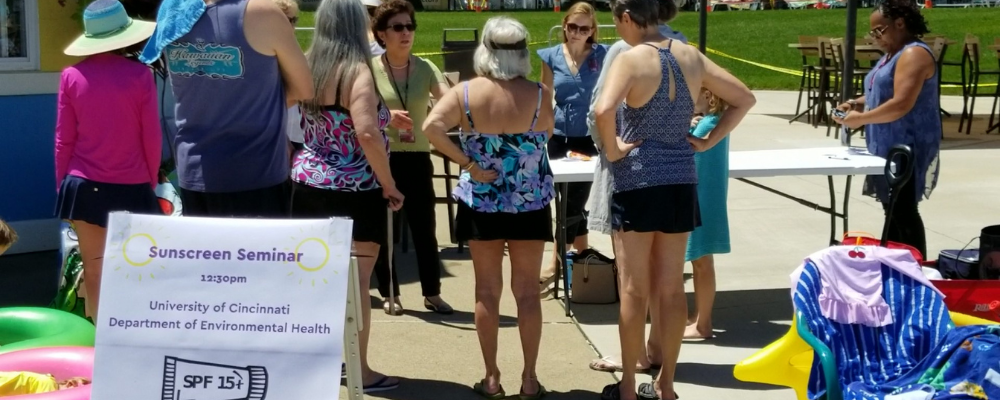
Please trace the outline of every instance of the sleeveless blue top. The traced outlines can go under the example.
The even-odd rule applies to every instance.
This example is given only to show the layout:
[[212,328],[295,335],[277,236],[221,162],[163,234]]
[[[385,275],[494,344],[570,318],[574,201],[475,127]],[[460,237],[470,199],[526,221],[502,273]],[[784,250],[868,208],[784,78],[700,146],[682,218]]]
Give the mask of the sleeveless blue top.
[[[865,126],[867,148],[870,153],[883,157],[887,156],[892,146],[899,144],[909,145],[912,150],[914,158],[914,170],[913,177],[916,191],[915,195],[918,202],[925,197],[929,198],[930,194],[936,186],[939,169],[939,155],[942,127],[941,122],[937,78],[939,71],[935,70],[934,76],[924,81],[913,108],[901,118],[893,122],[881,124],[870,124]],[[893,98],[895,66],[904,49],[915,46],[920,47],[933,54],[928,46],[919,40],[909,44],[890,58],[885,54],[864,80],[866,109],[874,109]],[[872,195],[884,203],[888,203],[888,187],[884,175],[873,175],[866,178],[863,194]]]
[[498,177],[494,182],[480,182],[472,180],[470,172],[463,170],[460,175],[458,183],[452,193],[454,198],[464,203],[477,212],[492,213],[500,212],[509,213],[529,212],[543,209],[554,197],[554,182],[545,146],[549,135],[544,131],[538,132],[534,131],[542,101],[542,86],[538,83],[538,102],[532,122],[528,132],[517,134],[482,134],[475,131],[468,103],[468,83],[464,83],[465,111],[470,127],[470,133],[461,132],[460,139],[463,152],[483,169],[497,171]]
[[[675,40],[671,40],[666,48],[659,48],[647,43],[643,43],[658,49],[662,74],[662,80],[656,92],[646,105],[636,108],[630,107],[623,101],[619,107],[616,119],[617,135],[627,142],[633,142],[642,139],[643,143],[629,152],[624,158],[612,163],[615,193],[663,185],[682,184],[697,184],[697,176],[693,150],[687,139],[694,110],[692,98],[681,70],[670,49]],[[670,70],[673,74],[675,89],[675,100],[670,101]]]
[[189,32],[166,47],[164,53],[176,101],[176,126],[177,167],[180,186],[185,189],[206,192],[234,192],[258,189],[278,185],[289,178],[288,145],[284,131],[286,114],[285,92],[276,57],[260,54],[251,47],[244,35],[244,16],[248,0],[221,0],[208,6]]

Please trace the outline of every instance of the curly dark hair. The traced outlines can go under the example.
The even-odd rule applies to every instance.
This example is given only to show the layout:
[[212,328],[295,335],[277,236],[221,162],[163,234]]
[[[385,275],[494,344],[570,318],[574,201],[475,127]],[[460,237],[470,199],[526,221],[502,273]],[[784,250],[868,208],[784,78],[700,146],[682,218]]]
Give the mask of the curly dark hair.
[[372,29],[375,39],[380,46],[384,48],[385,44],[378,36],[378,32],[388,29],[388,23],[390,19],[399,14],[405,13],[410,16],[412,23],[416,26],[415,12],[411,3],[404,0],[390,0],[383,3],[376,8],[372,20]]
[[884,0],[876,9],[886,18],[890,20],[903,19],[907,31],[914,36],[919,37],[930,32],[926,22],[914,0]]

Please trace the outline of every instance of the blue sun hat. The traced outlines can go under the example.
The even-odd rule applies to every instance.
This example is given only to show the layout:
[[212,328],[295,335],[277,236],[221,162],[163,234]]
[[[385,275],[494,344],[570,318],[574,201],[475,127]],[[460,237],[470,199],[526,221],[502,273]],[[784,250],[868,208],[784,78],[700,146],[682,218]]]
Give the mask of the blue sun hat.
[[96,0],[85,9],[83,15],[84,33],[70,44],[64,51],[65,55],[76,56],[87,56],[111,51],[127,47],[141,42],[151,36],[155,28],[155,23],[151,22],[136,20],[128,16],[124,7],[119,0]]

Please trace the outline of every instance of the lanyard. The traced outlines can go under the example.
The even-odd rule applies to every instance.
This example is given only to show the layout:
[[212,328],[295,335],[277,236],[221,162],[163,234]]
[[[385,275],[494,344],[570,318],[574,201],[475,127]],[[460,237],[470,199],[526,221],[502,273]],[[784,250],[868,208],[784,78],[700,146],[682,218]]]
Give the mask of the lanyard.
[[877,72],[888,62],[890,58],[894,57],[895,55],[891,56],[887,55],[876,67],[874,67],[870,74],[869,84],[869,88],[874,89],[874,82]]
[[[406,99],[400,92],[396,84],[396,81],[393,75],[392,71],[392,67],[384,53],[383,56],[386,64],[390,69],[388,74],[389,80],[403,107],[404,111],[408,111],[406,104]],[[410,63],[409,58],[406,64],[406,74],[404,90],[406,97],[408,97],[408,88],[410,73]]]

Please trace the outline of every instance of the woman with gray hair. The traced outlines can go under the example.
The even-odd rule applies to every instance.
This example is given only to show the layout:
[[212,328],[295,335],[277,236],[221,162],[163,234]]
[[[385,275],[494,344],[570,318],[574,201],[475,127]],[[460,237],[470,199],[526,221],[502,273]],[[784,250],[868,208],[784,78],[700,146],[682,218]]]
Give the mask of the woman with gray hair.
[[[702,223],[696,188],[697,182],[694,154],[711,148],[735,128],[755,103],[755,97],[744,84],[693,47],[666,38],[657,27],[659,6],[655,0],[616,0],[611,8],[618,34],[632,47],[614,60],[595,110],[596,122],[605,155],[610,162],[614,182],[610,207],[613,236],[620,274],[621,299],[619,323],[623,376],[619,383],[608,385],[602,393],[602,399],[678,399],[674,389],[674,377],[687,317],[687,307],[683,279],[688,234]],[[636,364],[642,353],[647,301],[657,303],[658,307],[649,307],[659,315],[663,362],[661,370],[653,382],[640,385],[636,393]],[[695,99],[701,87],[709,90],[731,105],[713,130],[703,139],[688,135]]]
[[[527,30],[520,22],[507,17],[493,17],[485,25],[481,42],[474,55],[474,69],[480,76],[450,90],[437,102],[423,126],[423,131],[434,147],[464,168],[453,194],[459,202],[456,232],[459,240],[468,241],[476,276],[476,297],[475,320],[486,370],[485,377],[473,386],[474,392],[489,399],[498,399],[506,396],[500,380],[497,358],[500,296],[503,290],[502,264],[505,246],[510,250],[511,287],[518,308],[518,321],[524,361],[519,394],[521,399],[539,399],[546,391],[539,383],[535,370],[541,336],[542,320],[537,285],[545,242],[553,241],[550,203],[554,196],[553,179],[545,147],[553,122],[553,107],[541,107],[552,103],[552,91],[541,84],[525,79],[531,69],[527,44]],[[447,129],[460,126],[461,149],[446,136]]]
[[[348,217],[354,220],[353,243],[359,258],[360,288],[368,288],[380,246],[386,245],[388,216],[387,207],[395,211],[401,208],[404,197],[397,189],[388,163],[388,140],[384,131],[390,120],[390,113],[375,88],[367,35],[369,24],[363,4],[357,0],[323,0],[315,15],[315,29],[312,44],[306,54],[318,96],[303,105],[302,125],[304,132],[304,148],[295,156],[291,175],[293,181],[292,214],[294,218],[311,218]],[[399,380],[376,372],[370,368],[367,358],[371,324],[371,303],[362,300],[363,328],[359,335],[363,386],[366,393],[395,389],[399,384]]]

